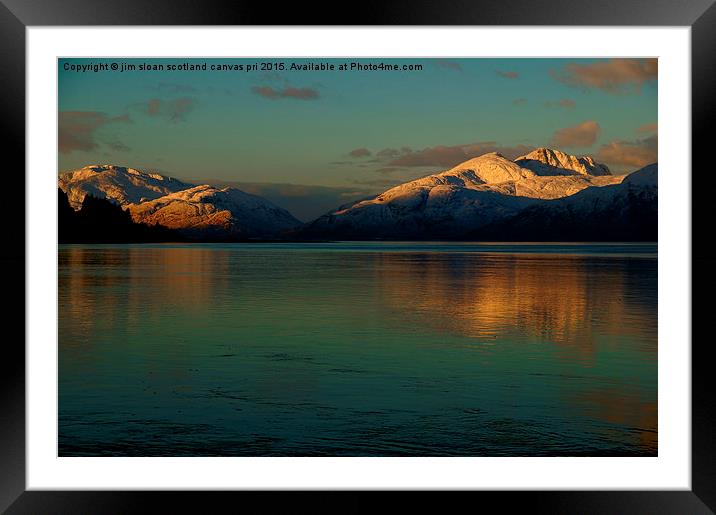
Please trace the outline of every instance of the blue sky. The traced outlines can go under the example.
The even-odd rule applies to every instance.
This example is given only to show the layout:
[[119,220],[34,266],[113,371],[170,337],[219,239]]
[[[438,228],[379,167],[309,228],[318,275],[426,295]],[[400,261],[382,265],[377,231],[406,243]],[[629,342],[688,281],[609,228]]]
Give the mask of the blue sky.
[[656,61],[635,59],[433,59],[313,60],[281,58],[283,63],[378,63],[423,65],[420,71],[169,71],[116,71],[80,72],[64,69],[76,65],[121,63],[140,64],[254,64],[256,59],[169,60],[163,59],[59,59],[59,171],[63,171],[91,164],[106,163],[158,170],[173,176],[196,181],[262,184],[332,187],[347,195],[381,191],[392,184],[447,168],[485,151],[498,150],[510,158],[539,146],[553,146],[574,154],[590,154],[620,174],[656,160],[657,86]]

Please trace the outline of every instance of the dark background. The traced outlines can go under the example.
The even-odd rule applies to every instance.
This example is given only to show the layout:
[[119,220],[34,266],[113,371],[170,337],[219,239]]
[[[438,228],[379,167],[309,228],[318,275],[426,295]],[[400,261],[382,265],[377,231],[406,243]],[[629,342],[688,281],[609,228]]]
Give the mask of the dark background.
[[[660,513],[689,514],[712,513],[716,505],[716,432],[714,428],[716,405],[711,394],[713,362],[710,358],[711,338],[706,332],[711,312],[710,295],[716,285],[716,261],[703,237],[713,222],[714,207],[706,197],[709,187],[698,187],[713,166],[709,139],[715,105],[716,77],[716,8],[711,0],[544,0],[538,3],[527,0],[455,1],[405,1],[314,4],[299,2],[284,5],[274,2],[170,0],[62,0],[0,0],[0,69],[3,78],[0,99],[0,131],[5,155],[15,159],[4,170],[12,175],[12,193],[5,197],[6,224],[0,259],[7,272],[4,286],[6,305],[1,314],[6,331],[0,370],[2,408],[0,412],[0,509],[12,514],[73,513],[195,512],[259,511],[265,513],[296,511],[353,513],[389,507],[390,500],[399,500],[399,512],[418,507],[433,511],[454,511],[463,503],[469,509],[489,509],[490,504],[505,512],[520,510],[539,513]],[[677,343],[692,346],[692,492],[485,492],[442,494],[415,493],[395,499],[396,493],[307,493],[83,492],[25,492],[25,355],[24,346],[25,272],[24,182],[19,175],[24,172],[25,96],[25,26],[44,25],[342,25],[349,22],[355,25],[630,25],[692,26],[692,165],[692,253],[692,340]]]

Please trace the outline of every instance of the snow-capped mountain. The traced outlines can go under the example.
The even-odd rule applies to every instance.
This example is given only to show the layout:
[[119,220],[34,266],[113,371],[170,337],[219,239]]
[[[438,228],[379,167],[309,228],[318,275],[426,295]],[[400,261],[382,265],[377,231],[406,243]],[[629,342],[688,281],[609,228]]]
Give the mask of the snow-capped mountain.
[[73,209],[79,209],[86,195],[108,199],[129,210],[133,221],[150,225],[158,224],[176,230],[181,234],[199,239],[265,237],[274,236],[284,231],[298,227],[301,223],[287,211],[260,197],[246,193],[235,188],[217,188],[207,185],[193,185],[156,173],[150,173],[130,168],[111,165],[93,165],[59,175],[58,186],[67,194]]
[[539,148],[512,161],[497,153],[489,153],[466,161],[450,169],[398,185],[376,196],[345,204],[304,226],[287,211],[258,196],[237,189],[190,184],[162,175],[114,165],[95,165],[59,175],[59,186],[68,196],[73,207],[78,209],[86,195],[108,199],[126,208],[135,222],[166,227],[192,239],[233,239],[285,237],[303,239],[481,239],[537,241],[542,240],[655,240],[657,229],[657,165],[653,164],[627,176],[612,176],[608,168],[587,156],[577,157],[553,149]]
[[102,165],[90,165],[77,170],[63,173],[59,176],[58,185],[68,196],[71,206],[76,209],[80,208],[84,197],[88,194],[98,198],[106,198],[123,206],[155,198],[193,186],[172,178],[155,173],[147,172],[131,168],[106,164]]
[[159,225],[178,230],[188,236],[216,238],[229,237],[252,237],[277,235],[284,231],[298,227],[301,223],[287,211],[274,205],[261,197],[249,194],[235,188],[217,188],[207,185],[200,185],[137,204],[128,205],[133,221],[150,225]]
[[306,237],[355,238],[452,238],[461,237],[483,226],[512,217],[526,208],[542,201],[567,197],[587,188],[618,184],[624,177],[611,175],[606,166],[594,162],[591,158],[570,156],[558,151],[542,148],[512,161],[497,153],[489,153],[462,163],[449,170],[418,179],[396,186],[373,198],[342,207],[319,218],[300,231]]
[[626,176],[621,183],[600,187],[590,187],[568,197],[546,201],[530,206],[513,216],[483,227],[469,235],[477,239],[519,241],[608,241],[656,241],[658,229],[658,194],[657,185],[658,165],[654,163]]
[[611,175],[611,173],[606,165],[595,162],[591,156],[584,156],[578,157],[566,154],[558,150],[546,148],[539,148],[523,156],[516,158],[515,161],[519,166],[531,170],[538,175],[572,175],[577,174],[593,176],[598,176]]

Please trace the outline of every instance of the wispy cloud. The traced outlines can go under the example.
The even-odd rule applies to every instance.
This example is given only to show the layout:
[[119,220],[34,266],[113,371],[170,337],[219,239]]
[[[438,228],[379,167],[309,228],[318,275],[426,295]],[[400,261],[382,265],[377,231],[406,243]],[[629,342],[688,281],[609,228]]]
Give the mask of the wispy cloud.
[[520,105],[524,105],[528,103],[528,100],[525,98],[518,98],[514,100],[513,100],[512,104],[515,105],[519,106]]
[[519,73],[515,71],[514,71],[495,70],[498,75],[504,78],[513,80],[519,78]]
[[191,183],[211,184],[218,187],[235,187],[243,191],[263,197],[277,205],[286,209],[299,219],[305,222],[311,221],[324,214],[347,202],[368,197],[379,192],[379,188],[373,185],[355,183],[344,187],[337,187],[284,183],[271,183],[231,181],[216,179],[198,178],[200,179],[185,179]]
[[463,71],[461,64],[455,61],[447,59],[437,59],[432,61],[434,65],[440,68],[450,70],[459,71]]
[[412,152],[412,149],[408,147],[402,147],[401,149],[389,148],[385,148],[377,152],[376,155],[380,158],[388,159],[397,157],[402,153],[407,153]]
[[557,108],[574,109],[576,105],[575,101],[571,99],[566,98],[555,101],[548,101],[544,103],[544,106],[550,108]]
[[349,152],[348,155],[353,158],[362,158],[371,156],[372,154],[370,150],[364,147],[360,147],[362,148],[357,148]]
[[658,132],[658,123],[653,123],[645,124],[634,130],[638,134],[647,134],[654,133]]
[[286,99],[307,100],[317,100],[320,96],[318,90],[308,87],[296,88],[298,87],[287,86],[280,89],[269,86],[253,86],[251,89],[252,92],[266,99],[274,100],[288,98]]
[[498,152],[508,158],[512,159],[522,154],[529,152],[533,148],[524,145],[506,146],[493,141],[488,141],[459,145],[438,145],[415,150],[408,147],[404,147],[400,149],[383,149],[376,155],[391,156],[390,160],[385,163],[385,167],[451,167],[471,158],[490,152]]
[[157,98],[153,98],[141,105],[144,114],[151,117],[161,117],[173,122],[185,121],[186,117],[194,108],[196,104],[196,99],[189,97],[182,97],[170,100],[165,100]]
[[102,112],[94,111],[60,111],[58,117],[58,144],[60,153],[68,154],[74,151],[89,151],[97,149],[101,144],[115,151],[126,151],[130,149],[119,140],[103,138],[99,133],[100,129],[110,124],[117,123],[130,123],[129,115],[111,117]]
[[634,170],[655,162],[658,160],[658,136],[654,134],[643,139],[639,139],[631,141],[619,140],[614,140],[601,146],[596,154],[597,159],[608,164],[612,168],[623,171],[629,171]]
[[116,140],[111,140],[106,143],[107,147],[114,151],[122,152],[126,152],[132,149],[120,141],[115,139]]
[[658,59],[646,59],[616,58],[610,60],[586,64],[570,63],[560,70],[551,70],[551,74],[555,79],[568,85],[585,89],[598,89],[611,94],[640,93],[643,85],[649,81],[657,80],[658,74]]
[[394,173],[400,171],[404,170],[404,167],[398,166],[384,166],[375,169],[376,172],[385,175],[389,175]]
[[596,141],[601,131],[601,127],[596,121],[588,120],[577,125],[556,130],[553,135],[550,144],[558,148],[565,147],[588,147],[593,145]]

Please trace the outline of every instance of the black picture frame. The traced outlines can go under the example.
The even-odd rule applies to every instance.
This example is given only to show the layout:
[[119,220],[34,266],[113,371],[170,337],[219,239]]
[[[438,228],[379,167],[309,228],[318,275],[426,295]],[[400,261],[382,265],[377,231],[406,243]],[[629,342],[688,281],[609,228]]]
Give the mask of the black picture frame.
[[[338,3],[325,7],[300,3],[278,7],[275,3],[178,0],[62,0],[0,0],[0,62],[2,73],[0,121],[5,152],[17,158],[6,173],[14,173],[12,197],[6,197],[5,210],[12,210],[12,223],[6,223],[1,259],[6,271],[6,306],[3,311],[4,327],[19,329],[13,337],[4,338],[0,398],[0,509],[11,513],[127,513],[153,511],[160,502],[162,512],[211,511],[235,510],[249,502],[260,502],[264,513],[286,506],[321,511],[356,512],[374,508],[385,501],[385,493],[321,493],[290,492],[277,497],[274,492],[132,492],[26,491],[25,482],[25,314],[25,186],[25,30],[27,26],[66,25],[346,25],[420,25],[691,26],[692,62],[692,170],[702,170],[701,175],[692,174],[692,300],[692,342],[679,342],[692,348],[692,487],[691,491],[477,492],[455,494],[469,497],[468,503],[498,502],[501,510],[526,509],[539,513],[713,513],[716,508],[716,406],[710,394],[712,361],[708,357],[711,338],[704,336],[710,307],[708,292],[713,291],[716,260],[708,251],[708,244],[695,236],[711,225],[713,210],[705,197],[707,188],[698,188],[698,183],[713,165],[708,139],[716,101],[716,65],[716,7],[713,0],[602,0],[542,0],[538,5],[528,0],[511,0],[430,2],[425,0],[380,2],[364,0],[351,9]],[[424,508],[445,509],[444,498],[416,493],[410,498]]]

